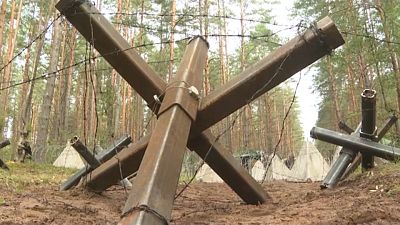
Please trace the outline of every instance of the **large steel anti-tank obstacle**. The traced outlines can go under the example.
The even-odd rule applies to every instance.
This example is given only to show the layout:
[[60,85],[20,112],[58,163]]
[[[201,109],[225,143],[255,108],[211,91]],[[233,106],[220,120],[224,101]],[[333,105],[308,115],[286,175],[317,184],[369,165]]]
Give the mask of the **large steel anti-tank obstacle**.
[[[74,137],[71,141],[74,148],[81,156],[83,158],[87,161],[88,165],[89,166],[85,167],[78,171],[60,186],[60,190],[68,190],[73,187],[77,185],[83,176],[87,175],[87,174],[95,169],[105,162],[113,157],[123,149],[127,147],[132,141],[130,136],[127,135],[122,137],[106,149],[100,152],[95,156],[81,143],[77,137]],[[88,158],[88,160],[85,159]]]
[[323,141],[340,146],[342,146],[342,148],[337,159],[333,164],[330,170],[320,185],[322,189],[334,187],[341,179],[344,179],[351,173],[361,164],[364,172],[374,167],[374,156],[376,156],[388,160],[394,160],[400,157],[400,149],[378,143],[383,137],[393,124],[397,121],[397,117],[392,116],[386,121],[384,126],[379,131],[376,127],[376,90],[366,89],[362,92],[361,97],[362,121],[355,131],[343,123],[339,123],[339,127],[349,133],[348,135],[322,128],[314,127],[310,133],[311,137]]
[[[0,142],[0,149],[1,149],[9,145],[10,145],[10,143],[9,139],[6,139]],[[9,169],[6,163],[1,159],[0,160],[0,168],[7,170],[9,170]]]
[[[111,186],[122,177],[126,177],[137,171],[134,187],[126,203],[120,224],[165,224],[170,218],[174,197],[176,190],[184,152],[187,147],[197,153],[247,204],[262,204],[269,198],[264,190],[234,158],[229,152],[216,142],[216,138],[207,129],[251,101],[288,79],[294,74],[325,55],[345,42],[333,22],[329,18],[325,18],[303,33],[278,49],[258,63],[247,69],[217,90],[202,98],[199,93],[208,47],[206,41],[199,37],[192,39],[188,44],[175,78],[168,84],[150,67],[88,0],[61,0],[56,7],[97,50],[149,105],[158,118],[155,131],[119,153],[118,159],[112,158],[104,163],[87,175],[87,186],[94,190],[102,191]],[[155,101],[154,95],[161,101]]]

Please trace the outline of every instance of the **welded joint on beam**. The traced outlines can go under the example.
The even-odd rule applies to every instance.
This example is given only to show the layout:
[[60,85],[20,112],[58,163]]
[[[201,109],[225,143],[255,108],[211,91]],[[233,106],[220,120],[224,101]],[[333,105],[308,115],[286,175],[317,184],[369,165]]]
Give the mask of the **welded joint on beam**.
[[145,205],[141,204],[141,205],[134,207],[131,208],[125,212],[120,216],[121,219],[126,217],[130,215],[135,212],[139,211],[143,211],[147,213],[149,213],[153,215],[161,221],[164,225],[168,225],[169,223],[167,219],[162,215],[158,212],[147,205]]
[[342,147],[342,149],[339,154],[343,154],[343,153],[348,155],[351,157],[352,161],[357,154],[359,152],[356,150],[354,150]]
[[[178,106],[190,117],[192,121],[195,121],[197,115],[200,96],[199,90],[194,86],[186,82],[177,82],[181,84],[175,86],[174,83],[176,82],[172,82],[172,85],[168,86],[165,92],[171,91],[176,93],[175,94],[167,95],[166,94],[163,102],[157,115],[158,117],[169,109],[174,106]],[[186,76],[194,76],[190,70],[191,69],[187,69],[183,72],[189,74]],[[186,98],[187,94],[192,98]],[[192,107],[196,105],[198,107]]]
[[371,140],[375,140],[377,136],[377,132],[378,128],[376,126],[375,129],[373,133],[372,134],[363,132],[360,130],[360,137],[366,138]]

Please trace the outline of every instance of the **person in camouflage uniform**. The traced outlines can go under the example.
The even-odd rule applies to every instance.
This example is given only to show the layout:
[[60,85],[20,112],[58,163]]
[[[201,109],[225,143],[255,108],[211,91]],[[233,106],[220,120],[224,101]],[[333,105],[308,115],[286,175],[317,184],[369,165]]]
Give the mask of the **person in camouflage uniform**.
[[25,131],[27,132],[21,132],[20,140],[19,141],[17,147],[17,154],[16,161],[19,162],[24,162],[25,158],[28,157],[32,157],[32,153],[29,141],[27,139],[29,132]]

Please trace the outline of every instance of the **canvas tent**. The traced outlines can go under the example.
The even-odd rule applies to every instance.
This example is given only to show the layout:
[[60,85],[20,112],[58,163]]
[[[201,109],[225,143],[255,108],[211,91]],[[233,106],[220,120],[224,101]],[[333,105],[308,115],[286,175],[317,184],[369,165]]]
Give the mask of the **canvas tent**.
[[[277,155],[273,156],[275,157],[270,156],[266,163],[265,167],[264,165],[260,160],[256,161],[251,171],[251,173],[254,179],[260,182],[263,180],[264,176],[265,175],[265,180],[267,181],[278,180],[289,180],[291,176],[291,171]],[[268,171],[266,175],[265,174],[266,173],[266,169],[268,166]]]
[[338,158],[340,154],[340,152],[342,149],[342,147],[341,146],[337,146],[335,150],[335,152],[332,158],[332,160],[330,164],[331,164],[331,167],[332,165]]
[[199,171],[198,172],[195,178],[198,181],[209,183],[222,183],[223,181],[207,164],[203,164]]
[[292,177],[291,181],[309,181],[307,180],[315,181],[319,181],[323,180],[329,170],[330,166],[329,165],[318,150],[316,148],[312,142],[306,141],[300,151],[296,159],[292,169]]
[[84,167],[85,165],[84,161],[82,159],[78,153],[68,142],[66,146],[62,152],[59,156],[54,162],[53,165],[59,167],[73,168],[80,169]]

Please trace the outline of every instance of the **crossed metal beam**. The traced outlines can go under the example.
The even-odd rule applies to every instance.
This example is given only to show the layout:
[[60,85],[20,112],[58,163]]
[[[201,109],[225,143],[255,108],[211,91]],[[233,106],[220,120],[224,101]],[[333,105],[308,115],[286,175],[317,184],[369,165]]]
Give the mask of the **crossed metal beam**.
[[355,131],[343,123],[339,123],[339,127],[347,132],[348,135],[316,127],[312,128],[310,133],[312,137],[335,145],[342,146],[339,156],[320,185],[322,189],[335,187],[338,182],[342,179],[344,179],[350,174],[362,163],[362,170],[368,170],[374,167],[374,155],[388,160],[394,160],[400,157],[400,149],[383,145],[378,143],[397,120],[397,117],[393,116],[388,119],[383,127],[379,131],[376,127],[376,94],[375,90],[365,89],[361,95],[362,120]]
[[[115,183],[120,179],[138,171],[134,186],[126,204],[121,224],[162,224],[169,220],[182,162],[186,146],[198,154],[247,204],[262,204],[269,198],[263,189],[233,157],[229,152],[216,142],[216,138],[207,129],[243,106],[289,78],[294,74],[344,43],[343,39],[333,22],[328,18],[324,18],[314,26],[278,49],[255,65],[249,68],[217,90],[202,98],[197,94],[200,88],[208,47],[206,41],[198,36],[189,42],[175,78],[168,84],[150,67],[89,1],[83,0],[62,0],[55,6],[139,94],[158,117],[156,127],[152,133],[121,152],[115,157],[105,162],[88,174],[87,185],[95,191],[102,191]],[[160,105],[154,100],[154,96],[163,97]]]
[[78,171],[60,186],[60,190],[67,190],[77,185],[83,176],[87,175],[88,173],[92,171],[99,166],[104,162],[112,158],[119,152],[127,146],[133,141],[130,136],[127,135],[114,142],[112,146],[107,149],[100,152],[95,156],[92,154],[90,152],[84,144],[75,137],[70,142],[72,147],[80,154],[82,158],[84,158],[88,165]]

